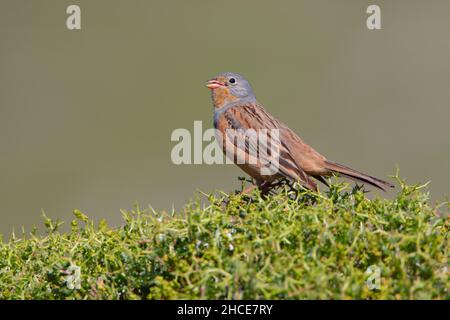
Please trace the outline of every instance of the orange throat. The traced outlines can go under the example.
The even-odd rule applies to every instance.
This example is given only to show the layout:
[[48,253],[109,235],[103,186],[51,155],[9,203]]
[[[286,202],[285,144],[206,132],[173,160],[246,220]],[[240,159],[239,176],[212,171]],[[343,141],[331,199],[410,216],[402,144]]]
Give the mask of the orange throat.
[[214,105],[215,108],[219,108],[223,106],[224,104],[237,100],[237,98],[233,96],[230,92],[228,88],[224,87],[225,88],[217,88],[213,90],[212,91],[212,97]]

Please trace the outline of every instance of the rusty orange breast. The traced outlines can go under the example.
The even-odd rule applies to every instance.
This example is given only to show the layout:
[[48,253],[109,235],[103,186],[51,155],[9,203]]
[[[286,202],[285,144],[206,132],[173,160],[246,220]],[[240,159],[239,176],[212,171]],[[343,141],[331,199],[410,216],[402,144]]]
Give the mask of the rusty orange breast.
[[224,104],[237,100],[237,98],[231,94],[229,88],[225,87],[221,87],[213,90],[212,94],[213,96],[213,100],[215,108],[219,108],[223,106]]
[[[219,108],[223,106],[224,104],[237,100],[237,98],[231,94],[230,89],[226,86],[225,86],[214,89],[212,93],[214,105],[215,108]],[[224,83],[226,83],[227,79],[223,77],[219,77],[218,76],[217,81]]]

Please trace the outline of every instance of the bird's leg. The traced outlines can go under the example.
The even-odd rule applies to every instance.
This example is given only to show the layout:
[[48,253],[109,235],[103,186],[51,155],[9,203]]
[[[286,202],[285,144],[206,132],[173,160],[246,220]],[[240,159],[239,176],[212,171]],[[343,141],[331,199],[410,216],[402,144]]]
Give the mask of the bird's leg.
[[246,181],[252,184],[244,189],[239,193],[242,195],[247,195],[251,194],[256,187],[259,187],[260,183],[261,182],[256,181],[256,183],[253,179],[249,180],[248,180],[242,177],[243,178],[239,178],[239,180],[243,181],[242,186],[243,189],[244,187],[244,181]]
[[268,189],[270,189],[270,191],[274,191],[272,190],[285,186],[283,185],[287,185],[290,186],[288,180],[281,178],[281,179],[274,181],[276,182],[268,183],[267,188]]
[[265,197],[270,194],[271,191],[286,184],[292,188],[292,186],[290,186],[286,180],[282,179],[274,182],[273,183],[268,181],[256,181],[256,185],[252,185],[246,188],[242,191],[241,192],[242,195],[246,195],[250,194],[257,186],[259,188],[262,197]]
[[258,184],[258,188],[259,188],[261,192],[261,196],[264,198],[268,197],[267,196],[273,188],[273,186],[271,182],[265,181],[263,182]]
[[274,188],[282,187],[282,186],[286,184],[289,185],[287,180],[285,179],[282,179],[278,180],[276,182],[272,183],[271,187]]

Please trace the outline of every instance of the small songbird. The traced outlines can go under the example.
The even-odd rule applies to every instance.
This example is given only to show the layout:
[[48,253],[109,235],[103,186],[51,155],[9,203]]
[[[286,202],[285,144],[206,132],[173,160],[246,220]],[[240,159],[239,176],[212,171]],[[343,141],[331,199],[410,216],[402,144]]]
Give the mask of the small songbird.
[[[250,84],[242,75],[227,72],[218,75],[207,82],[206,86],[211,90],[214,109],[214,126],[221,135],[219,142],[222,146],[223,150],[239,167],[253,178],[259,188],[266,191],[280,180],[287,180],[299,183],[310,190],[317,191],[317,185],[314,179],[328,185],[324,178],[336,174],[358,181],[369,184],[386,191],[388,187],[395,187],[391,184],[382,180],[360,172],[343,165],[330,161],[299,138],[291,129],[268,113],[265,109],[256,99]],[[248,140],[248,136],[241,132],[252,129],[256,132],[277,129],[278,138],[273,138],[269,143],[265,142],[265,146],[277,146],[277,153],[266,152],[263,160],[258,152],[256,161],[235,161],[239,157],[238,153],[243,153],[249,157],[249,149],[256,149]],[[263,174],[261,169],[264,164],[272,161],[275,155],[277,156],[278,170],[270,174]],[[234,131],[233,135],[229,134],[230,129]],[[239,139],[243,140],[243,143],[239,143]],[[234,148],[229,148],[230,144]]]

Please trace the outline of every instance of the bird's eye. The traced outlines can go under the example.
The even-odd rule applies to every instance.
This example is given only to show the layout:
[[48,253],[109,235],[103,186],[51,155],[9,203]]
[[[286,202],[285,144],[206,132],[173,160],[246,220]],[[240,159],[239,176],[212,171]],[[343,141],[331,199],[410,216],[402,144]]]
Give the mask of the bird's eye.
[[233,84],[236,82],[235,78],[230,78],[229,81],[232,85]]

